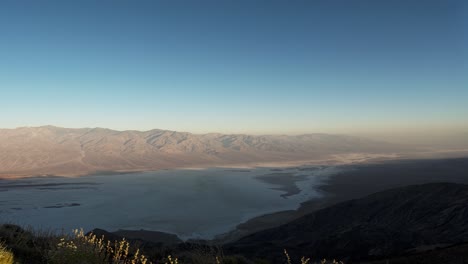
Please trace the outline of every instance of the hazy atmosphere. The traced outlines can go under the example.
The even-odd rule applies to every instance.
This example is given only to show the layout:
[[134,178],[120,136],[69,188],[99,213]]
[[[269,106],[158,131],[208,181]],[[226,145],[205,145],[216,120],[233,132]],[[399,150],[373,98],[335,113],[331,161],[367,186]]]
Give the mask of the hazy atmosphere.
[[256,3],[249,1],[140,1],[136,3],[125,1],[4,1],[0,9],[0,77],[1,103],[0,123],[3,128],[48,125],[77,128],[86,127],[102,127],[120,130],[147,130],[155,128],[201,133],[299,134],[317,132],[349,134],[390,135],[421,137],[459,137],[468,133],[467,42],[467,9],[465,1],[424,1],[424,7],[417,1],[355,1],[351,3],[323,1],[272,1]]
[[0,264],[434,264],[468,264],[468,1],[464,0],[54,0],[4,0],[0,2]]

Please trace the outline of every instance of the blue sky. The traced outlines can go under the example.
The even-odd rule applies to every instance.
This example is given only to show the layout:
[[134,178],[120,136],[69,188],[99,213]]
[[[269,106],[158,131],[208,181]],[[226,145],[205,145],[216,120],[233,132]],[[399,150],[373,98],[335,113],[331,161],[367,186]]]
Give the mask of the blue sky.
[[254,133],[308,133],[312,132],[353,133],[374,131],[431,129],[438,130],[468,130],[468,9],[464,1],[379,1],[119,1],[7,1],[0,2],[0,127],[35,126],[49,124],[68,127],[102,127],[144,130],[156,128],[195,132]]

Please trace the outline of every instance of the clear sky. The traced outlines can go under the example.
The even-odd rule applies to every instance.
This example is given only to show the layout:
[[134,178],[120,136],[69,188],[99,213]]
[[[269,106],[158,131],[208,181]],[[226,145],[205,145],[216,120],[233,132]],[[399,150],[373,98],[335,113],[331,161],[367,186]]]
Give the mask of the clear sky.
[[101,127],[143,130],[156,128],[195,132],[254,133],[306,133],[315,132],[346,133],[419,130],[468,131],[468,8],[464,0],[422,1],[418,0],[320,1],[223,1],[168,1],[66,1],[6,0],[0,2],[0,127],[36,126],[48,124],[67,127]]

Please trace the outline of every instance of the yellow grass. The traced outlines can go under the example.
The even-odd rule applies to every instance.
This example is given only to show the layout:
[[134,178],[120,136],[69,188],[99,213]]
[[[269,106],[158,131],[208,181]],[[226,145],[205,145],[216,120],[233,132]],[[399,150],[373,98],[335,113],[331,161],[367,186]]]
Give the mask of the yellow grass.
[[[48,241],[45,245],[39,244],[41,248],[40,253],[49,264],[81,264],[85,263],[90,264],[153,264],[146,256],[142,254],[142,250],[137,247],[133,246],[124,238],[120,240],[112,241],[106,240],[104,236],[98,237],[92,233],[86,235],[82,230],[74,230],[72,235],[54,236],[48,237]],[[225,256],[221,248],[212,249],[212,248],[183,252],[181,264],[186,262],[190,263],[205,264],[224,264],[247,263],[268,263],[263,260],[250,261],[241,256]],[[324,260],[317,262],[311,262],[310,258],[303,257],[297,261],[293,261],[286,250],[284,250],[284,262],[288,264],[343,264],[343,262],[331,261]],[[0,243],[0,264],[19,264],[19,262],[15,262],[13,254],[4,244]],[[165,259],[156,263],[158,264],[179,264],[179,258],[167,254]],[[21,255],[17,255],[16,261],[23,259]]]
[[[109,241],[105,242],[104,237],[98,237],[92,233],[85,235],[82,229],[80,230],[76,229],[72,237],[63,237],[51,253],[50,256],[51,263],[83,263],[84,260],[87,263],[94,263],[98,264],[105,263],[134,264],[152,264],[148,261],[147,257],[141,254],[139,248],[131,254],[130,249],[130,243],[124,239],[112,243]],[[175,261],[170,264],[177,264],[177,258]]]
[[3,244],[0,244],[0,264],[13,264],[14,262],[14,257],[12,251],[11,253],[8,249],[7,250]]

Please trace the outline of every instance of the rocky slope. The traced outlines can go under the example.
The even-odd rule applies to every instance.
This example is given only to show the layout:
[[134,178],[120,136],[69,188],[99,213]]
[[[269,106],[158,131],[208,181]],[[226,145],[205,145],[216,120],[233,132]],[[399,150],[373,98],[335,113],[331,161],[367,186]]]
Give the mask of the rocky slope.
[[278,135],[256,136],[247,135],[195,134],[161,130],[141,131],[119,131],[97,128],[72,129],[47,126],[43,127],[29,127],[13,129],[0,129],[0,177],[44,175],[48,174],[59,175],[78,175],[103,171],[130,171],[217,165],[242,164],[257,162],[309,160],[328,157],[333,154],[360,153],[392,153],[401,149],[393,145],[354,137],[340,135],[314,134],[295,136]]
[[449,183],[432,183],[393,189],[373,194],[361,199],[353,200],[341,203],[302,217],[285,225],[253,234],[225,246],[226,252],[243,254],[252,258],[267,258],[275,263],[275,259],[279,259],[283,249],[287,249],[291,255],[296,256],[331,257],[345,260],[349,263],[355,263],[363,260],[378,259],[448,246],[468,241],[468,185]]

